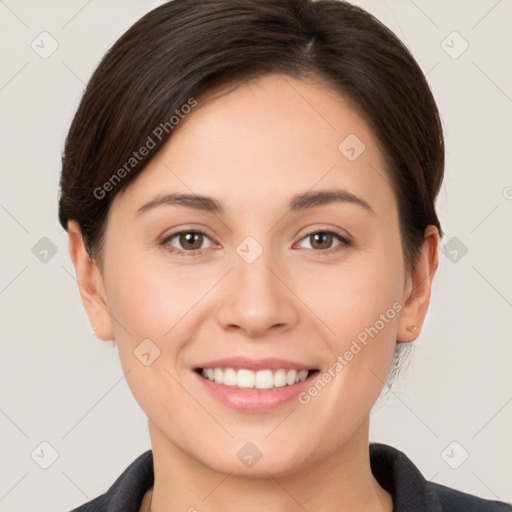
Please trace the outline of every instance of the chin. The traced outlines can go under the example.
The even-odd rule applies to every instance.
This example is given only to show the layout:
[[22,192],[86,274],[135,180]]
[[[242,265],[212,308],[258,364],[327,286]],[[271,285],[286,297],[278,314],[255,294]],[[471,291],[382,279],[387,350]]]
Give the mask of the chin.
[[298,473],[308,466],[303,453],[284,451],[270,442],[265,444],[262,437],[262,442],[254,441],[235,442],[236,447],[226,446],[224,450],[219,450],[218,446],[212,448],[208,457],[205,457],[207,447],[195,457],[197,461],[214,471],[233,476],[252,479],[289,476]]

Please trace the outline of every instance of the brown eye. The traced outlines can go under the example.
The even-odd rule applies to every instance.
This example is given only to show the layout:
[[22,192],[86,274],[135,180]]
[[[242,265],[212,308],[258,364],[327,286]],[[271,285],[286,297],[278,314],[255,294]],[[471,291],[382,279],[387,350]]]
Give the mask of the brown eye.
[[192,250],[196,250],[201,248],[203,240],[203,234],[196,232],[184,232],[179,235],[179,242],[183,248]]
[[310,238],[313,244],[311,244],[313,248],[321,249],[322,250],[330,248],[332,244],[334,238],[332,234],[327,232],[319,232],[308,236],[312,237]]
[[[320,253],[328,253],[351,246],[352,242],[334,231],[324,230],[326,231],[318,231],[307,235],[301,240],[308,240],[310,243],[310,247],[305,248],[310,249]],[[333,246],[333,243],[337,240],[339,243]]]
[[210,239],[206,234],[199,231],[182,231],[170,235],[164,239],[161,243],[170,250],[171,253],[189,253],[192,255],[198,251],[205,248],[203,246],[205,239]]

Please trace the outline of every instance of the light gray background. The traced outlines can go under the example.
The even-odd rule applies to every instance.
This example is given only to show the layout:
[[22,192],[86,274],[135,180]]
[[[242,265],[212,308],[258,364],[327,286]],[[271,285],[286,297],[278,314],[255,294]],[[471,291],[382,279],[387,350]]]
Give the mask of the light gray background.
[[[1,339],[0,366],[0,511],[66,511],[102,493],[137,456],[150,447],[146,419],[131,394],[122,373],[116,347],[91,336],[67,250],[67,236],[57,222],[58,181],[63,140],[86,82],[105,51],[130,25],[162,1],[136,0],[77,0],[59,1],[0,0],[0,144],[1,168],[0,221],[2,240],[0,276]],[[388,443],[404,451],[428,479],[484,497],[512,501],[512,345],[512,176],[509,151],[512,143],[511,0],[372,0],[356,2],[371,11],[405,42],[427,75],[442,114],[447,144],[446,178],[437,204],[446,242],[456,236],[467,248],[466,255],[455,245],[450,246],[453,262],[442,251],[426,326],[416,343],[409,365],[391,391],[379,399],[372,416],[371,440]],[[30,45],[45,30],[60,44],[51,56],[43,60]],[[43,263],[32,250],[43,236],[51,239],[58,252]],[[58,458],[45,470],[39,465],[50,462],[50,449],[39,446],[44,440],[58,452]],[[470,47],[455,59],[465,42],[451,32],[457,31]],[[466,450],[470,456],[455,470],[450,465],[459,465]]]

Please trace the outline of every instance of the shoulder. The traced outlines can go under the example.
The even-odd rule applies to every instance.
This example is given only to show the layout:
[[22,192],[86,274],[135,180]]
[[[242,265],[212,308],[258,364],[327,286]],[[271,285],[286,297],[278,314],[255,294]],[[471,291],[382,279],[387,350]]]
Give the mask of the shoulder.
[[512,512],[512,505],[500,501],[488,500],[453,489],[440,484],[428,482],[428,486],[430,487],[432,492],[436,495],[440,503],[442,511],[457,512]]
[[154,476],[152,451],[148,450],[136,458],[123,472],[108,489],[105,493],[71,511],[72,512],[138,512],[145,493],[154,484]]
[[503,502],[484,499],[426,480],[419,470],[405,453],[391,446],[379,443],[370,443],[370,458],[372,473],[381,486],[392,495],[394,503],[393,512],[512,512],[512,505]]

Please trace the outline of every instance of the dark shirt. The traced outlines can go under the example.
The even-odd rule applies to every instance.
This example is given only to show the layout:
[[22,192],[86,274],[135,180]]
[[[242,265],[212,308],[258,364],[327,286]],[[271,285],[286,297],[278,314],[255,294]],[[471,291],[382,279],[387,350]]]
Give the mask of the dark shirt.
[[[391,494],[394,503],[393,512],[512,512],[512,505],[502,502],[483,499],[426,480],[418,469],[404,453],[388,445],[377,443],[370,443],[370,460],[372,473],[381,486]],[[106,493],[70,512],[139,512],[143,497],[154,481],[153,459],[152,451],[148,450],[137,458],[115,481]]]

